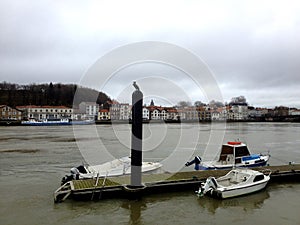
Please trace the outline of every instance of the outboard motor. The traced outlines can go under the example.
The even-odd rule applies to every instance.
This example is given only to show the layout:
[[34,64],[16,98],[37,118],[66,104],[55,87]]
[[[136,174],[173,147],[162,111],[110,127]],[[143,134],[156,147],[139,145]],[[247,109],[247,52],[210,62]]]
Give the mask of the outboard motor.
[[83,165],[79,165],[81,166],[71,168],[70,171],[71,174],[70,175],[66,175],[62,178],[61,182],[61,186],[62,185],[68,182],[69,181],[75,180],[79,180],[80,173],[81,174],[86,174],[88,173],[86,169]]
[[200,186],[198,191],[196,192],[199,197],[201,197],[207,193],[208,192],[213,191],[211,190],[216,190],[218,186],[216,179],[214,177],[211,177],[207,178],[206,182],[201,184],[201,186]]
[[61,181],[61,185],[63,185],[68,182],[73,180],[74,179],[73,175],[65,175],[62,179]]
[[79,178],[80,172],[77,167],[73,167],[72,169],[71,167],[70,173],[71,171],[71,175],[73,176],[73,179],[78,180]]
[[201,161],[201,157],[197,156],[195,156],[195,158],[189,162],[186,163],[185,166],[189,166],[193,164],[195,164],[195,165],[194,169],[197,170],[201,169],[200,168],[200,166],[199,166],[202,160]]

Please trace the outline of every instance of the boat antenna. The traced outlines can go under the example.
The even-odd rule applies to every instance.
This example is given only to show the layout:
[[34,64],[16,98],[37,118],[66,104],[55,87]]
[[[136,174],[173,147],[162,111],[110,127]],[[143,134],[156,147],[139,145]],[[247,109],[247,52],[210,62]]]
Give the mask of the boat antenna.
[[233,168],[234,170],[236,166],[235,165],[235,158],[236,152],[235,154],[236,148],[234,144],[233,149]]

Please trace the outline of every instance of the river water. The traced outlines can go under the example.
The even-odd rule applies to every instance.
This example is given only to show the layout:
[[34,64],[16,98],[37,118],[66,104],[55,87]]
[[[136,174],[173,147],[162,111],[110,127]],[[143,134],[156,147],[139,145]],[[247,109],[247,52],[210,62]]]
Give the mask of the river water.
[[[206,197],[198,199],[193,192],[167,193],[147,196],[138,201],[122,199],[106,200],[95,202],[83,202],[68,200],[60,204],[53,204],[53,193],[59,186],[61,178],[74,166],[86,161],[90,163],[101,163],[110,159],[128,155],[130,151],[130,126],[125,124],[116,124],[112,125],[82,126],[24,127],[0,127],[0,195],[0,224],[6,225],[11,224],[173,224],[290,224],[300,224],[300,183],[276,184],[268,185],[266,189],[258,193],[242,197],[225,200],[217,200]],[[163,170],[173,172],[180,170],[189,170],[193,168],[183,168],[184,163],[195,155],[206,157],[214,157],[218,149],[222,143],[238,139],[247,143],[251,153],[257,153],[269,150],[271,155],[270,165],[279,165],[291,162],[300,163],[300,123],[229,123],[227,124],[144,124],[144,149],[143,156],[145,161],[159,161],[164,164]]]

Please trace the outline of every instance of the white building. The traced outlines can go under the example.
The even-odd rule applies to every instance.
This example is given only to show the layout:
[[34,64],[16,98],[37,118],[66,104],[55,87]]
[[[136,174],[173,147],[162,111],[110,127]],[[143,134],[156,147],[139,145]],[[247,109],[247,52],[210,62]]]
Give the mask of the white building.
[[110,109],[110,116],[112,120],[129,120],[131,117],[131,105],[130,105],[127,103],[116,103],[118,102],[111,104]]
[[33,118],[38,120],[49,119],[57,119],[66,118],[73,119],[73,109],[65,106],[42,106],[29,105],[25,106],[17,106],[16,108],[23,111],[23,117],[28,118],[26,119]]
[[166,109],[163,109],[160,113],[160,115],[161,119],[165,120],[170,118],[167,117],[170,117],[169,114]]
[[120,118],[118,119],[123,120],[129,120],[131,117],[131,106],[127,103],[123,103],[125,104],[120,104]]
[[229,119],[238,120],[247,120],[248,118],[248,106],[246,105],[235,105],[231,106],[231,113],[233,113],[229,116],[232,117]]
[[211,119],[212,121],[216,121],[220,120],[220,113],[217,111],[215,110],[211,112]]
[[248,112],[249,117],[255,118],[260,117],[262,117],[266,115],[267,113],[268,115],[268,109],[264,108],[251,108],[253,109],[249,109]]
[[94,120],[98,115],[99,108],[99,104],[98,104],[94,102],[81,102],[79,105],[79,111],[83,114],[85,114],[85,118],[87,119],[91,119]]
[[155,109],[151,111],[151,119],[153,120],[157,120],[161,119],[161,111],[159,109],[155,108]]
[[143,107],[143,119],[145,120],[149,120],[150,118],[149,109],[145,107]]
[[290,109],[289,111],[289,115],[294,116],[299,116],[300,114],[300,109]]

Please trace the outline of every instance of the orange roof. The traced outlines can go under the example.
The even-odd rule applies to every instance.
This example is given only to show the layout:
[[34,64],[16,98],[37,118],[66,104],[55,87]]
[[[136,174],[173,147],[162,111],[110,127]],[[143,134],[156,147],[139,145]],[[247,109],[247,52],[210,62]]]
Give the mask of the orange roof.
[[167,109],[167,111],[173,113],[177,113],[177,110],[175,109]]
[[115,100],[110,100],[112,101],[107,101],[108,104],[121,104],[119,102]]

